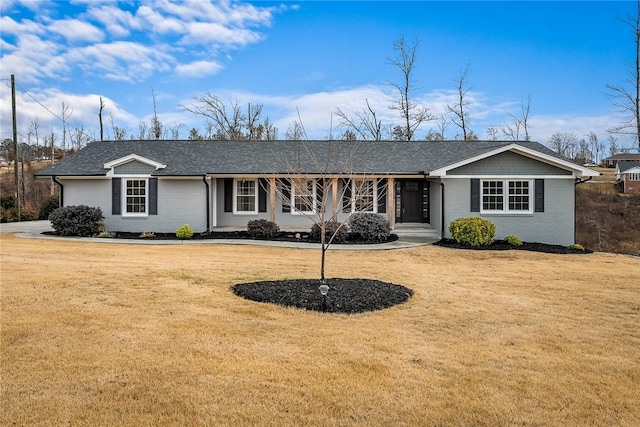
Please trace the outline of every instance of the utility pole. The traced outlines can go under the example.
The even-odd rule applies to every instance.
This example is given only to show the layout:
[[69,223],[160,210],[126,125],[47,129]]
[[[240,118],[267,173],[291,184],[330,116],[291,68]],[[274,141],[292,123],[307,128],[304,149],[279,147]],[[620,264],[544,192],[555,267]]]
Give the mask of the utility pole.
[[15,77],[12,73],[11,78],[12,111],[13,136],[14,156],[14,175],[15,189],[14,194],[17,211],[17,221],[19,222],[21,219],[20,198],[19,195],[19,184],[18,161],[17,127],[16,110],[15,83]]

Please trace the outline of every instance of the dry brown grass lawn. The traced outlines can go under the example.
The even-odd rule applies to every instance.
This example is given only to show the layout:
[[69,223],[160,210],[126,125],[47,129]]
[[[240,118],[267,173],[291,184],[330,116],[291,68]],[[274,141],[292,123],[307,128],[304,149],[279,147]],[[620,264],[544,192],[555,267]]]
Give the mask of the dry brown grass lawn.
[[351,316],[317,313],[252,302],[232,295],[229,286],[244,281],[317,276],[319,253],[313,250],[213,245],[152,246],[30,240],[1,234],[1,364],[0,425],[409,425],[603,425],[640,426],[640,259],[613,254],[551,255],[526,252],[461,251],[430,246],[403,250],[366,252],[329,252],[328,277],[367,277],[405,285],[416,291],[408,303],[386,310]]

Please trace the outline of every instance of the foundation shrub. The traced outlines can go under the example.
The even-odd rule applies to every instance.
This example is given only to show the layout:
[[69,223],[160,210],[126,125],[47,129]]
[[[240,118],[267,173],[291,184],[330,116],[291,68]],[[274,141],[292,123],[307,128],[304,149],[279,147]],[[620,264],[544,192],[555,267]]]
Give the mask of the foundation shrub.
[[189,239],[193,236],[194,232],[192,228],[191,228],[189,224],[186,224],[176,230],[176,237],[180,239]]
[[489,245],[495,240],[496,230],[495,225],[490,221],[486,219],[478,217],[468,217],[464,218],[459,218],[451,222],[449,228],[452,237],[457,243],[473,247]]
[[52,211],[48,218],[57,234],[64,236],[77,236],[88,237],[98,234],[101,230],[102,226],[102,222],[104,218],[99,207],[91,207],[84,205],[78,205],[76,206],[69,206],[58,208]]
[[280,230],[279,226],[274,222],[263,219],[256,220],[252,220],[248,222],[247,229],[249,236],[255,239],[273,238],[277,236]]
[[505,241],[506,241],[513,246],[519,247],[517,246],[522,246],[523,243],[522,242],[517,236],[513,235],[510,235],[505,237]]
[[[331,242],[335,242],[337,243],[346,241],[348,239],[349,233],[348,227],[342,223],[331,221],[326,221],[324,227],[325,241],[328,242],[332,239]],[[321,228],[320,224],[314,224],[311,229],[310,235],[310,239],[315,240],[320,240],[321,232]]]
[[389,237],[391,232],[391,227],[387,219],[375,213],[354,213],[349,220],[349,230],[352,235],[365,241],[376,242],[386,241]]

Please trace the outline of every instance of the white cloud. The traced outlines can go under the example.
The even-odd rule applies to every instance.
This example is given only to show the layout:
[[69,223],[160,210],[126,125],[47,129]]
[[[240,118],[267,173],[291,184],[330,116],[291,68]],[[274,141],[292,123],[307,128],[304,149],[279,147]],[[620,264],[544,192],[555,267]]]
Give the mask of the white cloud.
[[141,28],[140,23],[130,12],[111,5],[112,4],[104,5],[97,7],[93,7],[93,4],[89,4],[89,8],[86,15],[104,26],[107,33],[117,38],[121,38],[129,36],[132,29],[136,30]]
[[73,42],[99,42],[103,40],[104,34],[100,29],[86,22],[81,21],[77,19],[68,19],[64,20],[53,21],[47,28],[50,31],[62,35],[67,40]]
[[215,74],[223,68],[222,65],[214,61],[197,61],[187,64],[179,64],[176,68],[176,74],[180,76],[187,77],[201,77]]

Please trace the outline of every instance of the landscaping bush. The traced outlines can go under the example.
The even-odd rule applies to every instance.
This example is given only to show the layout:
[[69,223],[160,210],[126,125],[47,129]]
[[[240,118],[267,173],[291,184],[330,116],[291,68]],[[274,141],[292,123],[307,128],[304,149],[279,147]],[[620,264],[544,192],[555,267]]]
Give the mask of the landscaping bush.
[[190,239],[193,235],[194,233],[189,224],[186,224],[176,230],[176,237],[180,239]]
[[53,211],[59,207],[59,198],[56,194],[52,196],[48,196],[43,202],[40,208],[38,215],[38,219],[42,220],[46,220]]
[[[348,237],[349,233],[348,227],[344,224],[338,222],[326,221],[325,224],[325,241],[329,243],[329,240],[333,238],[332,242],[338,243],[346,241]],[[320,224],[314,224],[311,229],[310,235],[310,239],[315,240],[320,240],[321,232],[321,228]]]
[[263,219],[257,220],[252,220],[248,222],[247,229],[249,236],[255,239],[270,238],[276,237],[280,230],[278,225],[274,222]]
[[523,245],[522,241],[516,236],[514,235],[510,235],[505,237],[505,240],[510,244],[517,247]]
[[349,220],[349,230],[351,234],[365,241],[376,242],[386,241],[389,237],[391,232],[391,227],[387,219],[375,213],[355,213]]
[[449,227],[449,231],[452,237],[457,243],[474,247],[488,245],[494,241],[496,233],[495,225],[490,221],[486,219],[478,217],[468,217],[466,218],[459,218],[451,222]]
[[86,237],[96,235],[101,231],[103,216],[100,207],[91,207],[84,205],[68,206],[55,209],[49,216],[49,220],[53,228],[59,235],[66,236],[81,236]]

